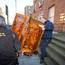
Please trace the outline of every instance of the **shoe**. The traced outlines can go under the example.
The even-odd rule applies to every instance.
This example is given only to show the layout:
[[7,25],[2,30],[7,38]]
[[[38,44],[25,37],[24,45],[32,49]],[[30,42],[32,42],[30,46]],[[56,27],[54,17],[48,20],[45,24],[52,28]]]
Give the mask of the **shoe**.
[[47,57],[47,54],[44,56]]
[[46,65],[43,63],[41,64],[39,65]]
[[40,60],[40,64],[43,64],[45,62],[42,60]]

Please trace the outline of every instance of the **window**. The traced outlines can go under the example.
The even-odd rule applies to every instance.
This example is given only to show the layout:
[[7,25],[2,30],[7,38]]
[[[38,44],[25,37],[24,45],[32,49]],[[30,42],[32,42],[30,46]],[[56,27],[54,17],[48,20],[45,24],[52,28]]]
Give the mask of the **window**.
[[55,10],[55,6],[54,6],[50,8],[49,9],[48,15],[49,13],[48,18],[49,20],[54,23],[54,18]]
[[65,13],[61,13],[60,16],[60,21],[65,21]]

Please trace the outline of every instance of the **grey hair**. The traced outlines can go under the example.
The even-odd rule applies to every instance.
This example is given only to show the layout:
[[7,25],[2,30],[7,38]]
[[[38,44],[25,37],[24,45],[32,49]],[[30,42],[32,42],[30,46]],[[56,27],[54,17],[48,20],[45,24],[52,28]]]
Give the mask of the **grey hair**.
[[6,19],[2,16],[0,16],[0,26],[5,26],[6,25],[5,20]]

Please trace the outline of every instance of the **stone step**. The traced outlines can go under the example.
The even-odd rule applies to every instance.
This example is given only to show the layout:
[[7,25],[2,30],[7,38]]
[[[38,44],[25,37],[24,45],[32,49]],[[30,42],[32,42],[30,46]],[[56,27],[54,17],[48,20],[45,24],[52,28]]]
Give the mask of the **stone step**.
[[61,48],[65,49],[65,43],[63,43],[59,41],[52,39],[52,42],[51,43],[56,45],[60,47]]
[[45,60],[45,64],[48,65],[55,65],[55,63],[48,57],[46,57]]
[[61,41],[59,42],[65,43],[65,37],[59,36],[53,36],[53,39],[56,40]]
[[55,51],[51,48],[49,47],[47,47],[46,51],[47,49],[47,53],[50,57],[51,58],[55,61],[55,63],[59,64],[60,65],[65,65],[65,60]]
[[60,34],[56,35],[53,35],[53,38],[51,42],[46,49],[47,53],[47,58],[45,58],[45,63],[48,65],[54,65],[52,64],[57,65],[65,65],[65,36],[63,34],[63,36]]
[[54,44],[49,44],[48,46],[58,53],[60,55],[65,59],[65,50],[64,49],[59,47]]

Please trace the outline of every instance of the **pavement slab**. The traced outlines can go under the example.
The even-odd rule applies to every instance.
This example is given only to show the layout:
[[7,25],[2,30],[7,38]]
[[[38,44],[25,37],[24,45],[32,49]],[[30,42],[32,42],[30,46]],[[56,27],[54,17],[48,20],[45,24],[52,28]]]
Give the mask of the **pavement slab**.
[[34,55],[34,54],[31,56],[20,55],[19,59],[18,57],[19,65],[42,65],[44,64],[40,64],[40,60],[38,55]]

